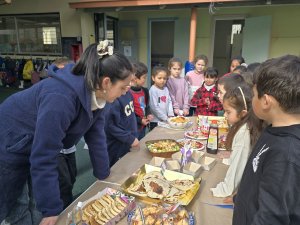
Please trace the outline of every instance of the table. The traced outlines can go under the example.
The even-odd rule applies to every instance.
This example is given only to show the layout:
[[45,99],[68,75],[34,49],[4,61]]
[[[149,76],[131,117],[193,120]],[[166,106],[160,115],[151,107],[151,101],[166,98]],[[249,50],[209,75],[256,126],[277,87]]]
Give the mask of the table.
[[[93,184],[68,207],[61,213],[56,224],[61,225],[66,225],[67,212],[71,211],[78,201],[85,201],[105,188],[110,187],[116,189],[120,189],[120,185],[137,170],[146,163],[149,163],[152,157],[146,150],[145,142],[149,140],[162,139],[168,138],[175,139],[183,138],[183,131],[179,131],[160,127],[157,127],[145,136],[141,141],[140,144],[141,147],[139,151],[133,151],[128,153],[111,168],[111,173],[109,177],[102,181],[97,181]],[[218,183],[224,179],[228,166],[222,164],[221,159],[217,158],[217,162],[211,171],[205,171],[201,173],[202,180],[199,191],[192,201],[187,207],[187,209],[195,213],[196,221],[196,225],[230,225],[232,221],[233,210],[231,209],[217,207],[213,204],[223,204],[223,198],[217,198],[213,196],[210,190],[211,187],[215,187]],[[118,224],[123,225],[127,224],[126,218],[123,218]],[[216,156],[205,153],[212,157],[216,157]],[[195,127],[195,118],[193,118],[194,124]]]

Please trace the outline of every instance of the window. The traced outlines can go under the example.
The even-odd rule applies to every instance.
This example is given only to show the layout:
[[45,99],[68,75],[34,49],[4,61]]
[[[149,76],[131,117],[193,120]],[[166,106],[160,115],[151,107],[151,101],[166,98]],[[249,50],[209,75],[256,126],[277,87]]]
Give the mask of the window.
[[46,44],[57,44],[56,29],[56,27],[44,27],[42,28],[43,32],[43,43]]
[[59,14],[34,14],[32,15],[1,16],[0,17],[0,52],[10,54],[39,54],[56,55],[60,55],[62,51],[61,48],[61,40],[60,21]]

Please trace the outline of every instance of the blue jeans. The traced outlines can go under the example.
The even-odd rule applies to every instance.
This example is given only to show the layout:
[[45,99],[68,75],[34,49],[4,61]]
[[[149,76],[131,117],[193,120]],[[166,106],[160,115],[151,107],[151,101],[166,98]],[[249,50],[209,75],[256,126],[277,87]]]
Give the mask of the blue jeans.
[[28,183],[29,171],[29,166],[24,166],[22,167],[9,164],[0,161],[0,203],[0,221],[1,223],[4,219],[12,225],[33,225],[38,224],[42,218],[41,214],[35,210],[35,204],[32,198],[32,193],[30,181]]
[[20,196],[17,200],[16,204],[10,212],[8,216],[5,220],[12,225],[32,225],[38,225],[40,222],[42,218],[42,214],[36,209],[36,204],[33,198],[32,187],[31,189],[30,179],[24,186],[22,192]]

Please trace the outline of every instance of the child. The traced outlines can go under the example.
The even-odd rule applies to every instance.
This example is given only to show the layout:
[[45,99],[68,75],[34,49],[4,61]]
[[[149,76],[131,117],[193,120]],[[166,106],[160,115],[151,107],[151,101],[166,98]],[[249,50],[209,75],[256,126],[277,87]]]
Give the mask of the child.
[[152,113],[154,117],[152,121],[151,123],[150,121],[150,130],[151,130],[158,125],[156,124],[160,121],[167,121],[168,117],[173,116],[174,116],[171,99],[168,89],[165,85],[167,81],[167,72],[166,68],[157,66],[153,68],[152,73],[152,80],[154,83],[151,87],[149,91],[150,95],[150,108]]
[[257,140],[262,128],[262,123],[253,113],[251,104],[252,98],[252,92],[249,86],[240,87],[240,86],[227,92],[224,97],[223,105],[225,113],[224,115],[231,127],[227,136],[226,145],[226,149],[232,151],[229,161],[229,167],[224,180],[215,187],[210,189],[215,197],[226,197],[231,195],[237,188],[239,184],[251,150],[251,147]]
[[[63,201],[64,205],[64,209],[70,204],[73,202],[73,196],[72,191],[76,180],[77,170],[76,159],[75,155],[76,147],[74,144],[73,146],[67,149],[62,149],[59,154],[57,158],[58,158],[58,162],[59,182],[60,194],[61,198]],[[70,63],[70,59],[63,57],[59,58],[57,58],[53,63],[54,66],[52,67],[53,71],[56,71],[65,67],[66,64]]]
[[253,89],[254,95],[252,102],[253,106],[253,110],[258,117],[270,124],[263,132],[253,149],[246,166],[235,201],[235,205],[233,217],[233,225],[264,224],[270,224],[274,225],[285,224],[295,225],[300,223],[300,197],[299,193],[300,179],[300,95],[299,87],[300,85],[300,60],[297,56],[287,55],[278,58],[270,59],[262,63],[255,75],[254,85]]
[[244,64],[245,62],[244,58],[241,56],[236,56],[232,58],[230,63],[229,72],[225,74],[223,75],[225,76],[229,76],[227,75],[232,74],[236,67]]
[[143,87],[145,83],[147,76],[148,70],[146,65],[140,62],[136,63],[132,65],[134,66],[136,71],[135,76],[131,83],[131,87],[130,91],[133,97],[134,111],[136,116],[138,133],[138,139],[141,140],[145,135],[146,126],[148,125],[153,118],[153,115],[151,115],[149,104],[149,92],[147,88]]
[[107,138],[107,142],[108,152],[110,163],[110,168],[122,157],[129,152],[131,147],[139,147],[139,142],[137,138],[137,125],[136,118],[134,113],[133,98],[129,90],[127,93],[117,99],[112,103],[110,111],[106,114],[105,130]]
[[171,58],[169,61],[168,65],[168,69],[170,74],[170,76],[167,82],[167,86],[170,94],[175,115],[182,115],[186,116],[189,115],[189,102],[188,84],[184,78],[180,77],[183,65],[182,64],[181,60],[177,58]]
[[230,73],[232,73],[235,69],[236,67],[241,65],[245,63],[245,61],[243,57],[241,56],[236,56],[232,58],[230,66]]
[[[208,63],[208,58],[204,55],[199,55],[195,57],[194,61],[195,69],[192,71],[190,71],[187,73],[185,78],[189,85],[189,98],[191,99],[198,88],[200,88],[203,83],[204,79],[204,72]],[[190,110],[189,115],[192,116],[194,115],[196,107],[191,104],[190,105]]]
[[223,105],[223,98],[227,90],[228,91],[233,89],[236,87],[245,85],[245,83],[244,79],[241,75],[237,74],[231,74],[228,76],[222,76],[218,81],[218,96],[219,100]]
[[201,115],[216,116],[218,111],[222,110],[222,106],[220,102],[217,97],[217,89],[216,84],[218,77],[218,73],[216,69],[212,68],[209,68],[205,71],[204,76],[204,82],[202,86],[198,89],[197,90],[191,100],[191,104],[197,106],[195,114],[197,115]]

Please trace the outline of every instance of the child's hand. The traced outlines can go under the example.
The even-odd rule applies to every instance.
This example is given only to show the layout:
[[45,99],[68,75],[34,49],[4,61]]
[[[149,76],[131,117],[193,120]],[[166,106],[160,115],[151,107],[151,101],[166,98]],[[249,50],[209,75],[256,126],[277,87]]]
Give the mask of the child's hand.
[[139,145],[139,141],[136,137],[134,141],[131,145],[131,147],[138,147]]
[[210,99],[209,98],[205,98],[205,102],[208,107],[210,104]]
[[148,120],[150,119],[144,118],[141,120],[142,125],[146,126],[150,121]]
[[154,118],[155,117],[151,114],[150,113],[147,117],[147,118],[149,121],[150,123]]
[[189,114],[189,110],[185,109],[183,111],[183,115],[186,116],[190,115]]
[[175,115],[179,115],[179,111],[181,110],[178,109],[174,109],[174,113]]

